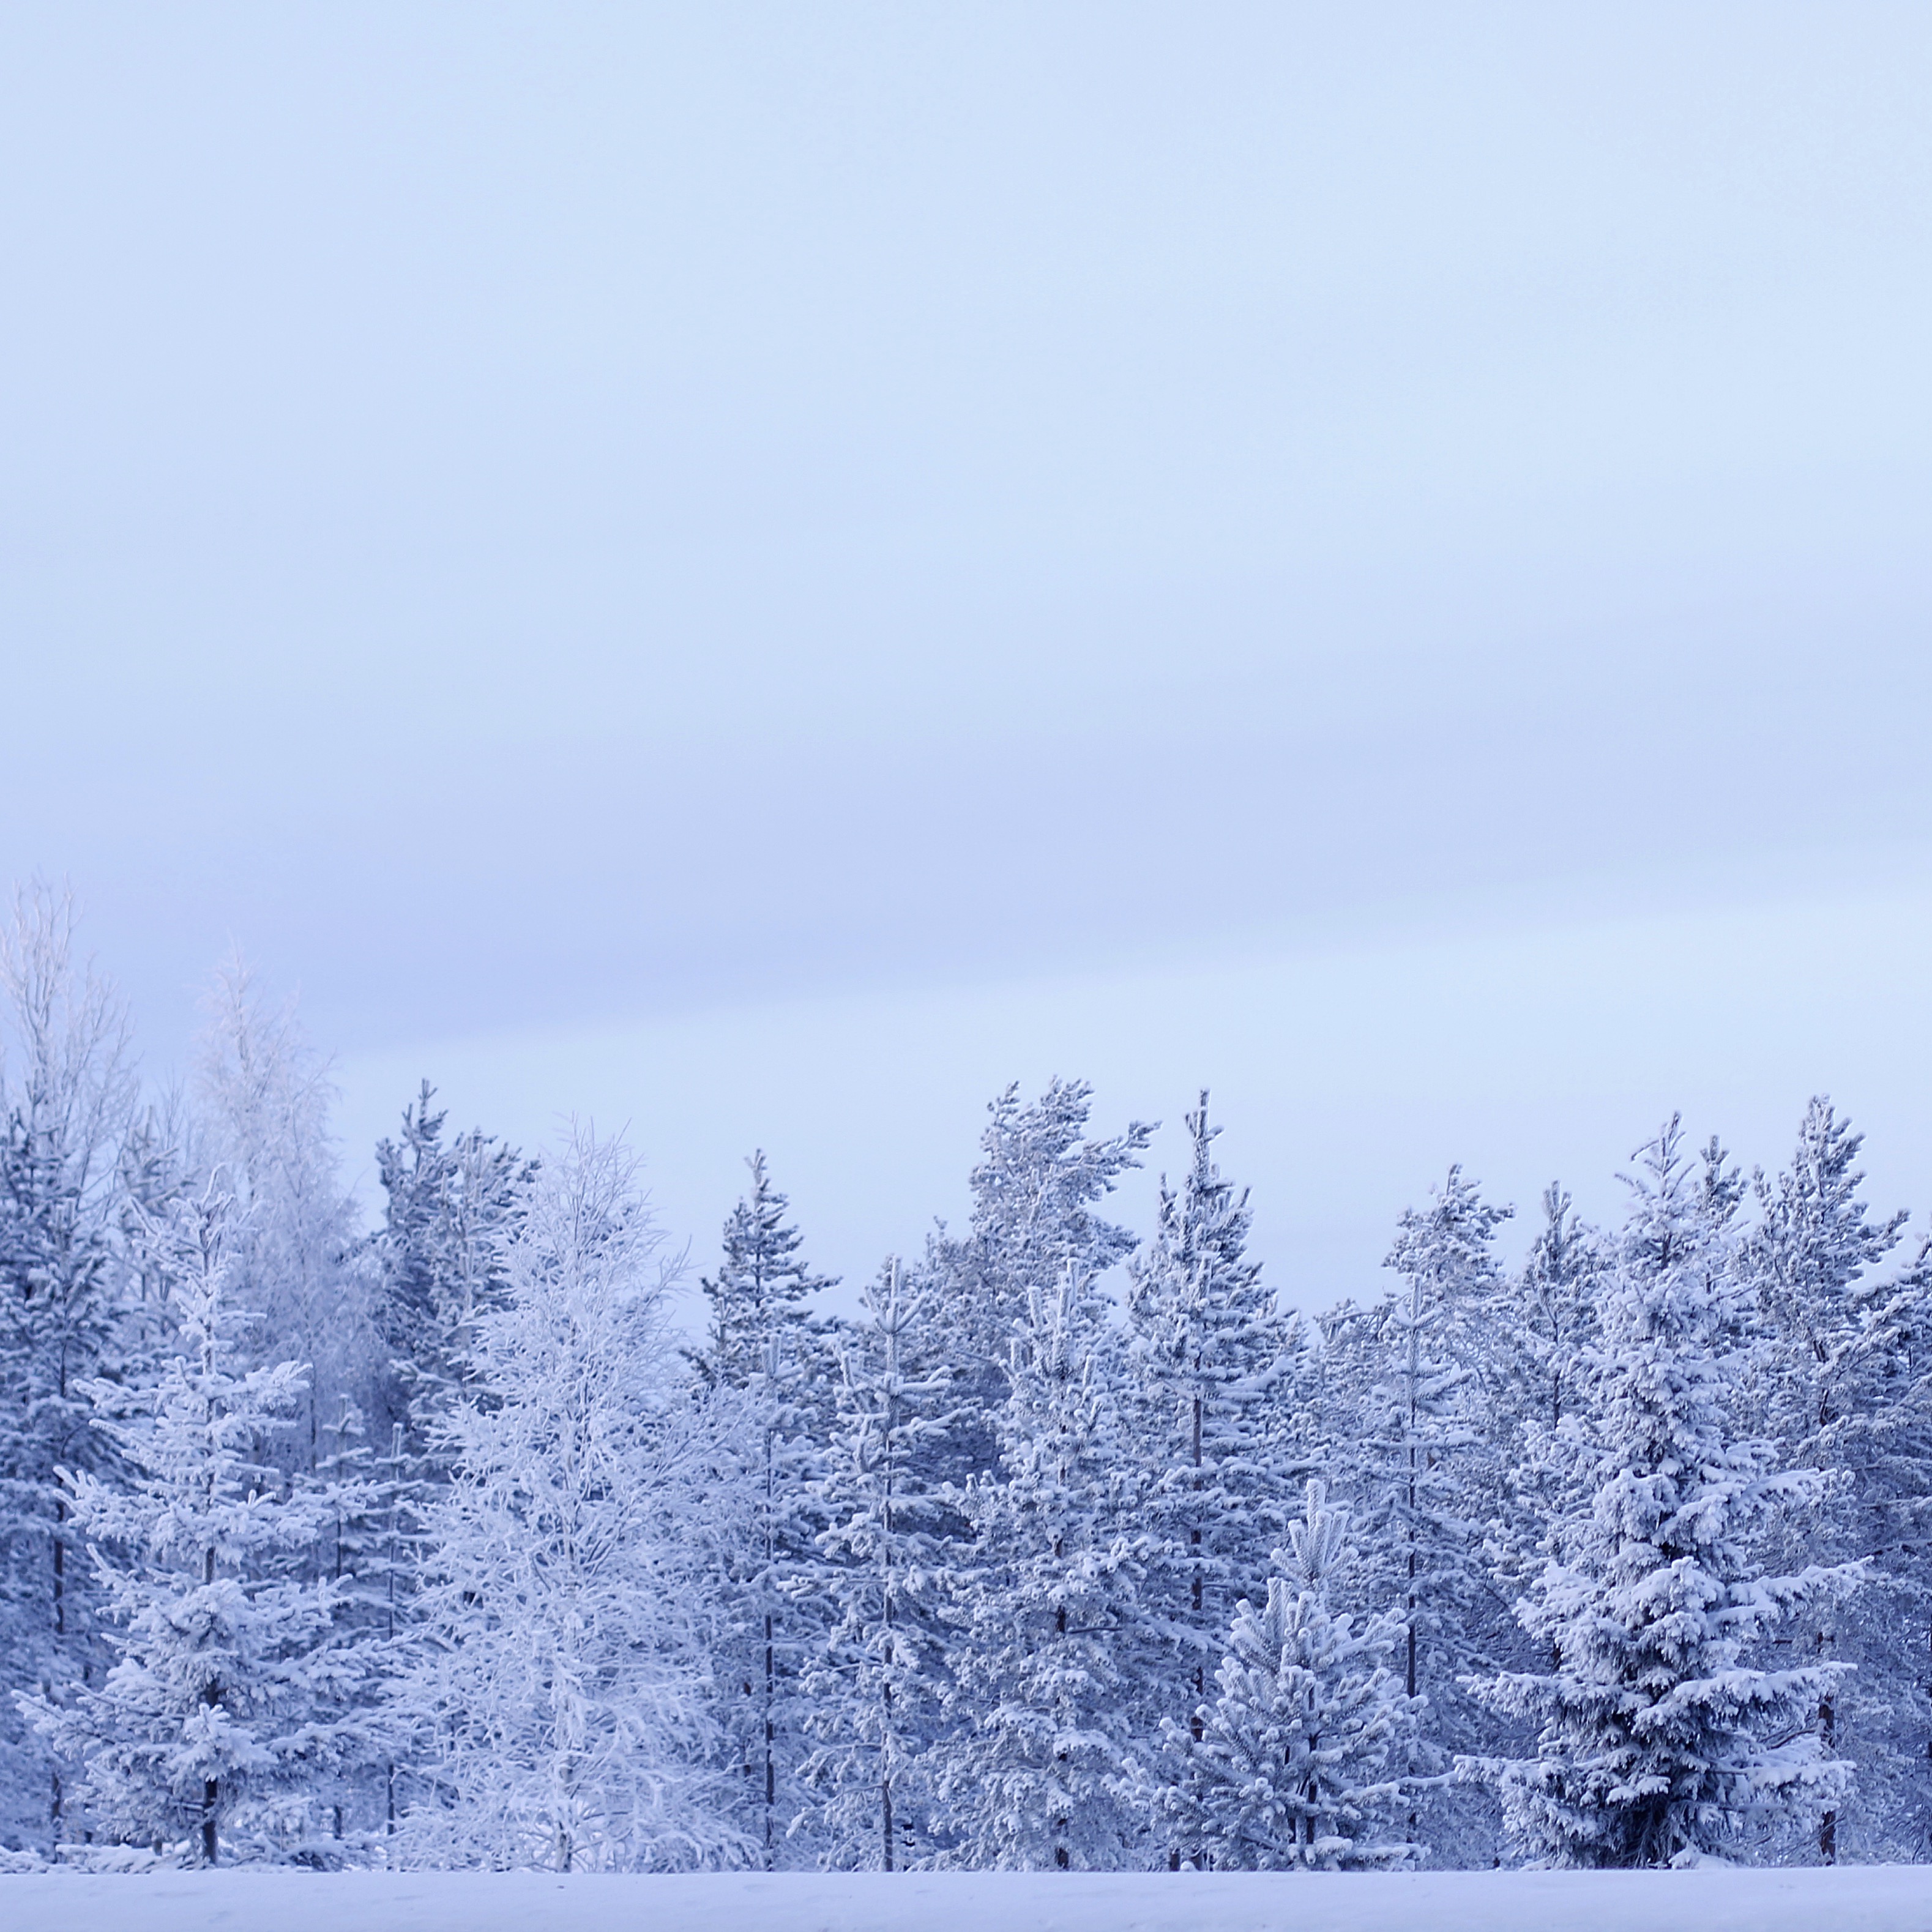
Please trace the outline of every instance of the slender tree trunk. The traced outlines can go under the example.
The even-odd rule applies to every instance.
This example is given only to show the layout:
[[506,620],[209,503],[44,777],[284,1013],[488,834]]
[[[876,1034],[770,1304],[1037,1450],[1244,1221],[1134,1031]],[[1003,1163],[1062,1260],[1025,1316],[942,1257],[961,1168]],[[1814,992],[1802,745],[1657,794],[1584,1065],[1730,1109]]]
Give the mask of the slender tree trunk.
[[766,1868],[770,1870],[772,1859],[776,1792],[775,1728],[775,1672],[774,1619],[768,1610],[765,1619],[765,1700],[764,1733],[765,1811],[764,1833]]
[[[1838,1812],[1834,1808],[1825,1812],[1820,1820],[1818,1844],[1820,1864],[1828,1865],[1835,1864]],[[1828,1755],[1834,1754],[1835,1742],[1835,1707],[1834,1697],[1828,1694],[1820,1700],[1818,1713],[1818,1728],[1822,1750]],[[1826,1634],[1820,1630],[1816,1645],[1821,1657],[1826,1648]]]
[[[887,1338],[885,1442],[883,1456],[880,1557],[884,1570],[882,1601],[884,1678],[880,1748],[883,1869],[893,1871],[895,1850],[891,1774],[893,1721],[892,1670],[895,1662],[893,1562],[893,1514],[898,1418],[896,1385],[898,1367],[896,1324]],[[892,1318],[897,1324],[897,1262],[893,1263]]]
[[[766,1602],[764,1619],[765,1642],[763,1725],[764,1765],[764,1839],[765,1870],[772,1869],[775,1798],[775,1667],[774,1618],[770,1601],[772,1588],[775,1546],[775,1484],[773,1432],[768,1425],[765,1441],[764,1574],[762,1582]],[[770,1384],[776,1384],[776,1344],[770,1352]]]
[[53,1614],[54,1633],[57,1639],[64,1638],[66,1633],[66,1541],[58,1526],[64,1524],[68,1516],[63,1498],[56,1498],[56,1529],[52,1546]]
[[[1417,1696],[1418,1675],[1417,1513],[1419,1466],[1417,1432],[1419,1424],[1420,1284],[1418,1280],[1412,1282],[1411,1318],[1408,1334],[1408,1407],[1407,1562],[1407,1620],[1406,1636],[1406,1690],[1411,1700]],[[1420,1813],[1412,1809],[1408,1816],[1410,1837],[1417,1835]]]
[[[400,1421],[392,1424],[391,1494],[386,1589],[386,1640],[392,1648],[396,1638],[398,1562],[398,1515],[403,1462],[404,1429]],[[386,1834],[393,1838],[396,1829],[396,1765],[392,1761],[386,1762]]]
[[[64,1498],[56,1487],[55,1496],[55,1528],[52,1549],[54,1629],[56,1639],[64,1639],[65,1634],[66,1543],[62,1527],[68,1518]],[[68,1353],[64,1345],[61,1348],[56,1383],[58,1396],[64,1410],[68,1395]]]
[[1419,1422],[1420,1340],[1420,1288],[1419,1280],[1412,1283],[1408,1367],[1408,1426],[1407,1502],[1408,1516],[1406,1672],[1406,1692],[1412,1699],[1418,1694],[1418,1563],[1416,1516],[1419,1490],[1417,1434]]
[[[1192,1562],[1191,1600],[1195,1628],[1198,1634],[1204,1618],[1204,1585],[1202,1563],[1202,1532],[1198,1518],[1202,1464],[1203,1401],[1199,1390],[1200,1356],[1197,1351],[1196,1362],[1196,1385],[1192,1403],[1192,1489],[1195,1495],[1195,1520],[1189,1532]],[[1205,1656],[1198,1656],[1192,1680],[1193,1696],[1189,1719],[1191,1736],[1198,1743],[1204,1734],[1199,1708],[1205,1694]]]

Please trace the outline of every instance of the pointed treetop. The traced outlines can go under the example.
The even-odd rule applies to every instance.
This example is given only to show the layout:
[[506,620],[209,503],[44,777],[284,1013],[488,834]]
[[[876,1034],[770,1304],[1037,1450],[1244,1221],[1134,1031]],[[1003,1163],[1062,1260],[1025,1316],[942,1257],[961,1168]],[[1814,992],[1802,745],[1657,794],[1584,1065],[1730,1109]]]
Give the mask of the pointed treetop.
[[1325,1605],[1328,1582],[1348,1546],[1348,1514],[1345,1510],[1328,1508],[1326,1485],[1320,1478],[1311,1478],[1306,1485],[1304,1516],[1288,1526],[1292,1562],[1283,1566],[1293,1570],[1292,1581],[1299,1590],[1316,1594]]
[[763,1150],[747,1158],[752,1184],[723,1225],[723,1258],[716,1274],[700,1280],[700,1286],[710,1304],[711,1318],[706,1346],[697,1359],[706,1378],[741,1388],[773,1374],[788,1336],[808,1328],[814,1319],[809,1303],[836,1280],[814,1274],[800,1252],[803,1238],[796,1225],[788,1225],[788,1198],[772,1185]]

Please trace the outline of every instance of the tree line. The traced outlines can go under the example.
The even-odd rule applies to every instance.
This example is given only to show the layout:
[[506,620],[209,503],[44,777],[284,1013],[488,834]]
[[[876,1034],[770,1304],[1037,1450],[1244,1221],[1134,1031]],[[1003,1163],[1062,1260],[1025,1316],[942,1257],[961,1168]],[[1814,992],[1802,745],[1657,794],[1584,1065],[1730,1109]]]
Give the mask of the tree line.
[[655,1220],[626,1148],[580,1132],[538,1159],[449,1124],[426,1082],[377,1151],[382,1219],[367,1228],[341,1183],[325,1066],[238,970],[218,976],[192,1081],[144,1091],[114,992],[77,955],[67,904],[26,894],[0,947],[8,1035],[0,1113],[0,1858],[117,1869],[196,1862],[646,1870],[716,1868],[1207,1870],[1921,1858],[1932,1815],[1932,1259],[1862,1197],[1858,1135],[1821,1098],[1807,1108],[1787,1166],[1753,1175],[1669,1120],[1633,1155],[1622,1223],[1594,1228],[1552,1185],[1521,1262],[1498,1258],[1508,1216],[1455,1167],[1396,1225],[1384,1296],[1305,1310],[1286,1304],[1250,1252],[1248,1194],[1221,1172],[1204,1094],[1144,1240],[1106,1217],[1108,1197],[1149,1146],[1148,1125],[1096,1134],[1082,1083],[992,1101],[963,1228],[935,1228],[836,1315],[762,1155],[701,1280],[702,1336],[678,1325],[679,1252]]

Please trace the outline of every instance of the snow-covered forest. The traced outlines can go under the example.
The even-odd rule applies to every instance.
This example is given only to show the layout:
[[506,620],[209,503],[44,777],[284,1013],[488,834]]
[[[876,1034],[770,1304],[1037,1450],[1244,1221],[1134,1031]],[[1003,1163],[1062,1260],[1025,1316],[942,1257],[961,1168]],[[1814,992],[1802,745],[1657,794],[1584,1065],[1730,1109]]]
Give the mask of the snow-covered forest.
[[217,978],[192,1073],[165,1092],[142,1078],[122,1007],[79,950],[63,901],[26,895],[0,949],[8,1044],[0,1098],[0,1844],[17,1868],[246,1863],[410,1868],[1227,1870],[1920,1859],[1932,1820],[1932,1250],[1861,1195],[1858,1134],[1820,1097],[1773,1171],[1750,1172],[1672,1118],[1631,1154],[1620,1222],[1589,1226],[1552,1183],[1504,1262],[1506,1205],[1448,1166],[1390,1230],[1386,1294],[1358,1306],[1266,1272],[1204,1094],[1150,1227],[1117,1226],[1108,1197],[1148,1147],[1148,1126],[1099,1122],[1079,1082],[993,1096],[970,1178],[971,1219],[880,1264],[851,1312],[833,1313],[777,1174],[757,1154],[718,1243],[656,1225],[632,1151],[585,1130],[557,1147],[520,1150],[445,1113],[430,1084],[398,1098],[373,1227],[346,1190],[325,1063],[239,970]]

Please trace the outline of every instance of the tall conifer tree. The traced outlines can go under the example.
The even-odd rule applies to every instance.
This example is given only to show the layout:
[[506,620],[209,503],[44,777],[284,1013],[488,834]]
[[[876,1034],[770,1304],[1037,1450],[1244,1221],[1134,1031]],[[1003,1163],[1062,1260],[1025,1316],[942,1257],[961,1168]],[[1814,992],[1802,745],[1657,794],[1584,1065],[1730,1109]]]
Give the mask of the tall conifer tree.
[[998,1415],[999,1469],[972,1479],[965,1507],[975,1536],[970,1555],[954,1566],[956,1640],[950,1660],[958,1726],[946,1746],[940,1789],[952,1840],[947,1862],[983,1869],[1113,1870],[1143,1857],[1144,1766],[1136,1733],[1132,1660],[1147,1648],[1138,1597],[1147,1546],[1130,1525],[1136,1485],[1117,1401],[1119,1349],[1094,1281],[1068,1270],[1053,1287],[1035,1292],[1011,1345],[1009,1394]]
[[930,1854],[926,1753],[939,1729],[944,1641],[939,1575],[944,1557],[938,1532],[943,1504],[925,1479],[926,1454],[947,1429],[950,1375],[932,1356],[929,1317],[894,1258],[862,1298],[860,1317],[841,1330],[838,1409],[818,1492],[828,1524],[818,1540],[826,1559],[817,1582],[837,1607],[824,1648],[805,1672],[806,1725],[816,1746],[804,1768],[821,1856],[838,1868],[898,1870]]
[[1096,1278],[1126,1259],[1136,1245],[1136,1236],[1096,1211],[1126,1172],[1138,1166],[1154,1129],[1134,1122],[1117,1137],[1088,1138],[1092,1090],[1087,1082],[1054,1078],[1036,1101],[1023,1103],[1016,1084],[990,1102],[978,1162],[970,1174],[972,1220],[964,1238],[940,1232],[930,1244],[922,1273],[932,1296],[963,1413],[946,1440],[947,1474],[956,1482],[998,1466],[998,1415],[1006,1397],[1013,1336],[1029,1323],[1036,1298],[1055,1294],[1066,1272]]
[[742,1634],[719,1663],[723,1681],[736,1688],[728,1707],[743,1766],[745,1821],[770,1869],[812,1850],[790,1828],[812,1806],[799,1779],[809,1747],[805,1738],[800,1673],[824,1646],[826,1621],[823,1593],[808,1587],[821,1558],[814,1540],[826,1520],[815,1491],[831,1427],[835,1354],[832,1336],[813,1305],[830,1281],[813,1273],[803,1258],[802,1233],[788,1222],[788,1198],[773,1186],[762,1150],[748,1161],[752,1184],[724,1225],[722,1263],[700,1286],[710,1306],[706,1345],[693,1358],[706,1384],[741,1395],[755,1438],[743,1446],[754,1472],[757,1500],[751,1539],[733,1567]]
[[431,1111],[435,1089],[425,1080],[416,1100],[404,1109],[398,1137],[378,1143],[376,1162],[386,1200],[383,1225],[374,1238],[375,1324],[386,1353],[379,1420],[384,1432],[401,1424],[405,1454],[436,1483],[447,1479],[436,1446],[443,1424],[468,1379],[470,1357],[480,1317],[505,1303],[504,1250],[516,1232],[537,1165],[477,1129],[446,1138],[446,1110]]
[[1424,1774],[1446,1772],[1450,1754],[1480,1748],[1489,1736],[1484,1714],[1462,1688],[1468,1674],[1494,1669],[1508,1617],[1507,1599],[1492,1587],[1486,1533],[1497,1511],[1501,1481],[1480,1411],[1477,1372],[1484,1346],[1484,1316],[1500,1280],[1492,1247],[1496,1229],[1511,1210],[1489,1204],[1455,1166],[1426,1209],[1405,1210],[1386,1265],[1403,1280],[1378,1308],[1330,1324],[1330,1387],[1340,1400],[1330,1423],[1330,1473],[1358,1513],[1364,1600],[1399,1605],[1404,1628],[1400,1660],[1405,1696],[1426,1700],[1426,1720],[1415,1735],[1417,1761],[1402,1768],[1419,1794],[1408,1836],[1428,1840],[1434,1856],[1452,1863],[1487,1863],[1494,1831],[1474,1795],[1423,1782]]
[[1160,1740],[1162,1718],[1188,1723],[1209,1692],[1213,1666],[1239,1600],[1260,1595],[1293,1514],[1291,1495],[1312,1466],[1298,1370],[1303,1351],[1298,1324],[1283,1316],[1245,1247],[1251,1218],[1246,1200],[1215,1166],[1205,1093],[1186,1120],[1190,1160],[1179,1190],[1162,1186],[1156,1230],[1148,1249],[1130,1263],[1126,1312],[1134,1445],[1144,1473],[1138,1520],[1151,1538],[1142,1599],[1155,1648],[1136,1691],[1144,1707],[1139,1721],[1150,1743]]
[[1726,1852],[1745,1828],[1832,1808],[1846,1790],[1850,1768],[1822,1755],[1810,1720],[1844,1674],[1841,1665],[1808,1660],[1774,1670],[1753,1666],[1750,1652],[1774,1628],[1845,1587],[1850,1578],[1816,1568],[1768,1574],[1761,1559],[1782,1511],[1822,1492],[1816,1472],[1781,1470],[1775,1444],[1741,1431],[1736,1412],[1739,1370],[1752,1336],[1748,1287],[1734,1264],[1738,1186],[1713,1142],[1700,1165],[1689,1158],[1676,1119],[1640,1152],[1631,1210],[1605,1295],[1587,1413],[1568,1424],[1581,1438],[1580,1483],[1553,1536],[1554,1556],[1518,1613],[1552,1659],[1548,1668],[1494,1679],[1489,1698],[1540,1727],[1532,1756],[1465,1761],[1465,1772],[1501,1789],[1506,1826],[1520,1852],[1545,1862],[1574,1866],[1656,1866]]
[[[1932,1464],[1920,1450],[1903,1468],[1880,1444],[1902,1444],[1914,1394],[1898,1386],[1896,1368],[1914,1288],[1910,1277],[1883,1283],[1875,1274],[1898,1243],[1907,1216],[1901,1212],[1874,1222],[1860,1195],[1860,1137],[1822,1096],[1808,1105],[1790,1166],[1775,1179],[1756,1178],[1762,1217],[1742,1256],[1772,1332],[1759,1368],[1763,1420],[1789,1464],[1821,1470],[1829,1482],[1816,1508],[1785,1524],[1785,1552],[1789,1562],[1870,1559],[1879,1586],[1846,1606],[1823,1602],[1803,1632],[1814,1655],[1850,1660],[1858,1667],[1820,1700],[1814,1720],[1822,1749],[1857,1760],[1860,1775],[1851,1797],[1852,1840],[1864,1855],[1895,1850],[1926,1790],[1924,1751],[1900,1743],[1924,1730],[1925,1688],[1915,1670],[1924,1619],[1917,1564],[1900,1559],[1932,1505]],[[1840,1817],[1830,1808],[1818,1820],[1814,1855],[1826,1864],[1838,1856]]]
[[83,1792],[98,1859],[120,1863],[126,1855],[211,1865],[222,1859],[329,1863],[351,1852],[317,1815],[326,1780],[374,1756],[364,1687],[371,1666],[367,1646],[340,1627],[340,1595],[330,1580],[308,1576],[310,1552],[345,1502],[304,1478],[289,1484],[260,1459],[261,1444],[299,1422],[305,1370],[294,1361],[246,1368],[248,1317],[231,1305],[227,1258],[232,1204],[212,1190],[173,1216],[166,1256],[177,1349],[151,1392],[97,1378],[86,1386],[99,1424],[133,1473],[125,1484],[84,1471],[68,1478],[73,1518],[96,1548],[111,1607],[110,1640],[118,1658],[102,1682],[32,1706],[42,1732],[86,1767]]

